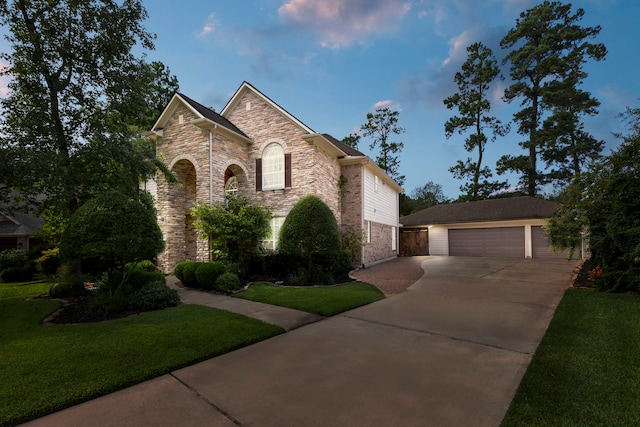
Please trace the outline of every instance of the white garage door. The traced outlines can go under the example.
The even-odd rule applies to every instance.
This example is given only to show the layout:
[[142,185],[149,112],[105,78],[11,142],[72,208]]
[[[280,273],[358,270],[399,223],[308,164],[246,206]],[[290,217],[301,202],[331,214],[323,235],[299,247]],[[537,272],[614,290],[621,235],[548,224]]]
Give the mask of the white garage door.
[[531,226],[532,242],[532,258],[557,258],[566,259],[568,256],[568,250],[558,253],[553,252],[550,246],[550,241],[548,236],[544,230],[542,226]]
[[449,255],[454,256],[474,256],[501,257],[524,258],[525,243],[524,232],[524,227],[502,227],[499,228],[457,229],[452,229],[448,230],[449,238]]

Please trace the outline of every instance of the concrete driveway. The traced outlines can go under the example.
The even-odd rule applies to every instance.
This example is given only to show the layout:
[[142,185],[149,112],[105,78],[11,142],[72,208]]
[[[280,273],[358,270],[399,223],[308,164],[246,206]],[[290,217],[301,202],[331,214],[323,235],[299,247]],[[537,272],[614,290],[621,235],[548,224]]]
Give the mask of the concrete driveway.
[[252,426],[498,426],[569,282],[577,263],[560,260],[537,260],[441,257],[434,257],[423,261],[424,275],[405,291],[382,301],[297,329],[271,339],[181,370],[42,419],[49,426],[61,425]]

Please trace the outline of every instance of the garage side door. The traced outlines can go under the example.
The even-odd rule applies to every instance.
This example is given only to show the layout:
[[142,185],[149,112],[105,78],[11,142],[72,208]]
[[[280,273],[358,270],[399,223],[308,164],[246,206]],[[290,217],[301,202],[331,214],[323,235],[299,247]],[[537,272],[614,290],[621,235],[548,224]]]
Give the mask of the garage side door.
[[562,252],[556,253],[553,252],[550,246],[550,241],[548,236],[544,230],[542,226],[531,226],[532,242],[532,258],[553,258],[566,259],[568,256],[568,251],[566,250]]
[[524,227],[503,227],[501,228],[456,229],[449,229],[449,254],[452,256],[472,256],[503,257],[524,258]]

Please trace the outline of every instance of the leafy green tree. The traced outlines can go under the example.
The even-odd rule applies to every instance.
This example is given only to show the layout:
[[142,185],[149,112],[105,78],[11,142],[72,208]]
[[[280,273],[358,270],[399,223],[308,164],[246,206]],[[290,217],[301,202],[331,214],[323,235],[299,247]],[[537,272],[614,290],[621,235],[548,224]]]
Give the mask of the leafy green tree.
[[288,215],[283,224],[280,232],[278,248],[281,253],[299,255],[306,257],[310,257],[315,254],[328,254],[337,252],[341,250],[341,233],[333,212],[321,199],[313,195],[308,195],[296,203]]
[[448,203],[449,201],[443,191],[442,185],[434,183],[432,180],[421,186],[417,187],[412,191],[411,196],[413,200],[413,213],[438,204]]
[[590,169],[578,176],[565,192],[564,206],[551,218],[549,229],[552,244],[559,249],[570,248],[578,243],[579,232],[586,230],[592,262],[600,267],[602,274],[596,279],[596,284],[601,290],[624,291],[640,291],[640,199],[640,109],[626,111],[625,118],[631,121],[631,133],[623,137],[623,142],[615,152],[592,165]]
[[[565,5],[559,2],[545,1],[520,14],[515,25],[500,42],[502,48],[509,49],[504,61],[510,63],[510,75],[514,82],[505,92],[504,99],[508,102],[519,99],[523,108],[513,115],[518,127],[518,132],[528,138],[520,144],[527,154],[518,156],[504,155],[498,163],[498,173],[513,170],[521,175],[520,181],[529,196],[536,196],[540,186],[553,180],[556,176],[547,174],[539,167],[538,160],[551,143],[572,130],[571,126],[543,127],[544,118],[554,113],[571,112],[573,119],[590,110],[581,100],[574,103],[570,96],[565,94],[579,93],[577,87],[587,75],[582,68],[587,59],[602,60],[607,52],[603,44],[595,44],[588,41],[599,34],[601,26],[583,27],[578,24],[584,15],[584,10],[580,8],[573,14],[570,4]],[[546,159],[551,163],[561,161],[548,153]],[[558,96],[558,89],[564,90],[565,95]],[[569,154],[559,149],[558,154]]]
[[250,204],[247,198],[238,199],[234,198],[229,198],[226,205],[219,203],[214,203],[211,207],[204,204],[197,204],[191,212],[195,219],[194,224],[197,230],[210,240],[212,250],[222,254],[222,258],[232,262],[238,262],[243,272],[247,271],[249,260],[257,252],[259,242],[267,238],[270,232],[270,222],[272,215],[268,208],[258,206]]
[[134,199],[115,191],[108,191],[90,200],[81,206],[71,217],[60,242],[60,252],[63,259],[71,260],[86,259],[97,259],[107,275],[109,284],[109,294],[113,295],[116,290],[125,283],[128,277],[126,264],[155,258],[164,248],[164,243],[162,233],[156,221],[152,198],[143,194],[140,199]]
[[492,135],[491,141],[495,141],[498,136],[504,136],[509,130],[509,126],[503,126],[496,117],[490,115],[491,104],[488,98],[491,84],[499,75],[498,65],[492,51],[481,43],[475,43],[467,47],[468,57],[462,66],[462,71],[456,73],[455,79],[459,92],[445,99],[444,102],[448,109],[457,108],[460,115],[450,118],[445,124],[445,134],[448,139],[456,132],[461,134],[472,131],[465,141],[465,149],[469,152],[477,151],[477,161],[468,158],[464,161],[458,160],[457,164],[449,169],[457,179],[465,179],[469,180],[459,189],[464,192],[467,200],[477,200],[484,199],[493,193],[506,187],[506,182],[489,181],[492,176],[492,172],[487,166],[483,166],[483,157],[486,144],[488,140],[484,129],[489,129]]
[[[135,196],[139,189],[140,180],[155,173],[158,164],[149,148],[136,147],[132,138],[137,132],[135,128],[148,125],[155,104],[149,104],[158,91],[154,84],[162,85],[169,72],[156,63],[148,64],[132,53],[133,48],[153,49],[153,36],[141,25],[147,14],[140,0],[43,1],[0,1],[0,23],[8,29],[7,39],[12,49],[0,56],[9,66],[0,73],[10,78],[8,96],[0,101],[3,111],[0,121],[0,162],[5,166],[0,178],[0,197],[10,198],[14,206],[24,208],[37,199],[41,206],[67,218],[83,203],[97,194],[112,189]],[[169,77],[169,88],[174,83]]]
[[373,138],[369,148],[372,150],[378,148],[379,152],[376,158],[376,164],[400,185],[404,184],[405,176],[399,174],[399,155],[404,145],[402,142],[395,142],[389,141],[393,134],[399,135],[404,133],[405,129],[397,125],[399,112],[390,110],[387,106],[375,110],[375,112],[366,114],[367,122],[361,126],[362,136]]

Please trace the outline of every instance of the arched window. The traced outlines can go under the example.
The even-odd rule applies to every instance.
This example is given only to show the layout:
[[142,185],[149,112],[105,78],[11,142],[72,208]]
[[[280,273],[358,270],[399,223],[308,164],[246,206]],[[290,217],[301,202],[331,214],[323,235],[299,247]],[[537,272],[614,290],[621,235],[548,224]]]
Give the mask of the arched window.
[[270,143],[264,150],[262,156],[262,190],[266,190],[283,189],[285,186],[285,158],[284,151],[281,145],[277,143]]
[[238,189],[238,183],[237,178],[236,176],[232,176],[226,181],[225,186],[225,195],[227,198],[232,197],[237,197]]

